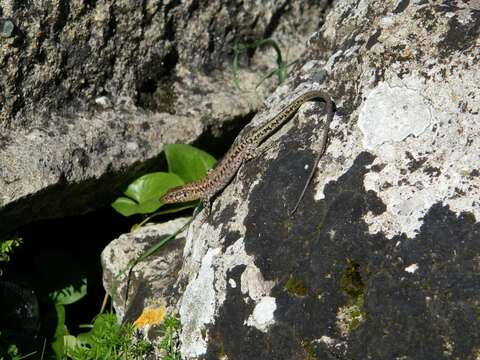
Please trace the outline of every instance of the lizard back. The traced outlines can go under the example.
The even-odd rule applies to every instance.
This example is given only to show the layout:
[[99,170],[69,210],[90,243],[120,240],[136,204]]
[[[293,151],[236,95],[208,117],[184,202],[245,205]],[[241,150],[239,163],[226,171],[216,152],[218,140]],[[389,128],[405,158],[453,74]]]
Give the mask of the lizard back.
[[268,137],[282,126],[299,108],[303,103],[316,98],[320,98],[325,102],[328,115],[327,124],[331,120],[332,108],[332,102],[328,94],[319,90],[311,90],[294,99],[291,103],[279,111],[279,113],[262,125],[253,129],[242,139],[230,149],[227,153],[207,175],[205,178],[176,188],[171,189],[160,199],[163,204],[191,201],[199,199],[208,200],[227,185],[231,180],[247,157]]

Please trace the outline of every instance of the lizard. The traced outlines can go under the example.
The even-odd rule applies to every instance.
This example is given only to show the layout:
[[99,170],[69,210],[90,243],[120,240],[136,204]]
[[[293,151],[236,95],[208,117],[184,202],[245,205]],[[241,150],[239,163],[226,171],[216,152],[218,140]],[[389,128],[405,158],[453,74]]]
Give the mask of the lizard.
[[237,172],[242,164],[254,158],[259,155],[258,147],[270,136],[286,123],[297,111],[303,103],[315,99],[322,99],[325,103],[327,118],[325,124],[325,129],[322,136],[320,153],[316,157],[315,161],[306,183],[296,204],[290,214],[291,217],[298,207],[313,177],[319,161],[325,152],[328,138],[328,130],[333,117],[333,103],[330,97],[326,92],[319,90],[310,90],[298,96],[274,116],[274,117],[250,131],[234,145],[230,149],[226,154],[214,168],[210,170],[204,178],[181,186],[169,189],[160,199],[161,204],[167,204],[192,201],[200,199],[205,210],[205,215],[208,217],[210,213],[210,202],[212,197],[225,188]]

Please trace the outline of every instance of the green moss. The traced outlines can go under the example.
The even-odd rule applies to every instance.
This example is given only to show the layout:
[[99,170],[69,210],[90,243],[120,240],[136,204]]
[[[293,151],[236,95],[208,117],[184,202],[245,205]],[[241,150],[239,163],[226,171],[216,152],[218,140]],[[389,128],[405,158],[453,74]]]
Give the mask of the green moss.
[[290,276],[285,285],[284,286],[284,290],[291,294],[299,296],[306,296],[308,292],[308,289],[307,289],[303,280],[297,279],[290,275]]
[[306,357],[307,360],[313,360],[317,359],[317,355],[313,347],[311,342],[307,339],[303,339],[301,343],[302,346],[305,353]]
[[363,300],[363,296],[357,299],[357,302],[350,307],[350,322],[348,326],[348,328],[349,332],[350,332],[356,329],[361,323],[365,318],[365,312],[363,311],[363,307],[364,303]]
[[221,360],[224,359],[225,359],[226,355],[223,344],[221,344],[219,349],[216,354],[217,359]]
[[340,283],[341,289],[344,294],[355,301],[359,297],[363,296],[364,289],[364,285],[359,271],[360,265],[354,262],[347,258],[347,267],[341,276]]
[[293,223],[291,219],[290,218],[288,219],[284,222],[284,228],[289,232],[290,232],[293,226]]
[[348,297],[348,304],[340,309],[337,315],[339,319],[338,323],[341,328],[341,332],[346,335],[357,328],[364,320],[366,316],[364,309],[364,284],[361,278],[360,269],[360,265],[347,258],[347,266],[342,275],[341,274],[340,285],[342,292]]
[[480,306],[476,305],[474,308],[477,321],[480,321]]

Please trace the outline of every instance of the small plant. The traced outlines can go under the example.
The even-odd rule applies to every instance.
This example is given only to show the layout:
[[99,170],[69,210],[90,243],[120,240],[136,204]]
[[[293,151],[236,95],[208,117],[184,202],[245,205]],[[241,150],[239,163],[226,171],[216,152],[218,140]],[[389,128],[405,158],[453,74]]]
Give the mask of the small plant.
[[276,68],[266,75],[257,83],[256,88],[257,88],[267,79],[275,75],[276,75],[280,84],[286,79],[287,75],[287,69],[296,62],[296,60],[292,62],[283,61],[282,54],[281,50],[277,42],[272,39],[268,38],[266,39],[260,39],[250,44],[235,44],[233,48],[234,54],[232,65],[233,82],[236,88],[240,90],[240,83],[238,77],[238,62],[240,54],[244,51],[251,49],[264,48],[262,47],[271,46],[275,50],[276,54]]
[[[142,222],[134,226],[133,229],[142,226],[156,216],[180,211],[184,209],[196,207],[199,201],[175,205],[167,210],[155,212],[164,205],[160,202],[160,198],[171,188],[202,179],[215,164],[216,160],[209,154],[192,146],[184,144],[173,144],[166,145],[164,149],[168,166],[168,172],[159,172],[145,175],[135,180],[129,185],[124,193],[125,196],[117,198],[111,205],[118,212],[124,216],[130,216],[136,214],[152,214],[146,217]],[[126,304],[128,300],[128,294],[131,274],[136,264],[155,253],[167,243],[172,240],[190,224],[190,220],[173,234],[162,237],[159,242],[148,249],[139,257],[131,261],[126,269],[117,274],[115,278],[117,279],[128,271],[125,299]],[[115,280],[113,288],[116,288],[116,280]]]
[[292,277],[294,276],[290,274],[289,278],[284,286],[284,290],[291,294],[302,297],[307,295],[308,291],[303,280]]
[[[18,360],[25,359],[31,356],[35,353],[25,355],[21,355],[19,348],[15,344],[11,344],[8,339],[4,338],[0,331],[0,360]],[[22,242],[22,238],[17,236],[7,240],[0,240],[0,263],[5,263],[9,261],[14,249],[20,246]],[[2,274],[2,270],[0,267],[0,277]]]
[[98,316],[91,327],[91,331],[77,335],[76,337],[70,335],[64,336],[64,355],[74,360],[92,360],[109,359],[113,360],[134,359],[141,359],[145,356],[152,350],[152,346],[148,341],[138,339],[135,335],[135,330],[131,324],[125,324],[119,325],[115,314],[111,313],[105,313]]
[[144,175],[131,183],[124,192],[124,196],[118,198],[112,203],[112,207],[118,212],[124,216],[130,216],[136,214],[154,214],[145,218],[138,226],[143,225],[153,217],[159,215],[181,211],[181,210],[195,207],[198,202],[179,204],[167,210],[156,212],[163,205],[160,201],[160,197],[173,187],[180,186],[193,181],[203,178],[217,161],[209,154],[192,146],[184,144],[172,144],[165,146],[165,151],[168,167],[168,172],[158,172]]
[[348,297],[348,303],[339,309],[337,315],[337,325],[344,336],[346,336],[361,325],[365,320],[367,315],[364,309],[364,301],[365,285],[362,279],[360,271],[360,265],[347,257],[347,265],[340,278],[340,285],[342,292]]
[[164,351],[165,355],[163,356],[161,360],[180,360],[181,356],[179,350],[178,336],[180,329],[180,322],[177,318],[172,315],[165,317],[163,325],[163,338],[160,344],[160,348]]
[[[10,259],[11,254],[12,254],[14,249],[20,246],[23,239],[17,236],[13,238],[6,240],[0,240],[0,263],[4,262],[8,262]],[[0,276],[2,275],[2,271],[0,267]]]
[[[21,355],[17,346],[12,344],[6,346],[6,350],[3,349],[3,345],[0,340],[0,360],[19,360],[27,358],[27,356],[23,356]],[[1,332],[0,334],[0,339],[1,337]]]

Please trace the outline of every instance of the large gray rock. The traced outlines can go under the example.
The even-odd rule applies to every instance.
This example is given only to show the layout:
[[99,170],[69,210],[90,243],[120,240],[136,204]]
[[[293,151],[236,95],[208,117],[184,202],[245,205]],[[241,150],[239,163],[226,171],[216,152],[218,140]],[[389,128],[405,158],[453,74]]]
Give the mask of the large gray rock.
[[[149,297],[157,300],[166,299],[170,297],[166,292],[169,287],[175,284],[182,260],[182,251],[185,244],[185,231],[180,233],[160,250],[136,264],[129,275],[132,264],[163,238],[171,235],[184,226],[189,218],[179,218],[162,224],[149,224],[135,231],[122,235],[110,243],[102,252],[102,259],[104,283],[105,289],[111,294],[114,307],[120,320],[133,322],[141,313],[144,308],[153,305],[155,301],[148,303]],[[125,303],[125,296],[128,289],[130,300]],[[130,277],[129,287],[127,288],[127,282]],[[164,305],[169,305],[170,301],[166,301]],[[140,299],[140,303],[135,301],[136,298]],[[149,289],[146,296],[145,290]]]
[[[36,219],[77,214],[106,205],[135,177],[160,167],[158,157],[165,143],[218,143],[207,150],[224,151],[224,146],[217,139],[220,135],[237,131],[262,103],[263,93],[253,91],[256,82],[274,65],[274,54],[269,50],[251,58],[250,66],[241,68],[239,75],[244,91],[238,91],[232,86],[231,56],[234,43],[273,36],[285,47],[298,54],[303,50],[306,37],[317,27],[324,4],[281,1],[261,4],[257,1],[236,2],[212,1],[162,1],[106,0],[90,2],[80,0],[30,1],[26,2],[7,0],[0,6],[0,61],[2,69],[0,76],[0,201],[1,233],[10,231],[19,225]],[[267,90],[273,85],[273,80],[263,89]]]
[[[189,218],[179,218],[162,224],[149,224],[135,231],[122,235],[110,243],[102,252],[103,280],[105,289],[110,295],[119,321],[133,323],[152,308],[165,316],[177,315],[176,308],[180,295],[175,289],[179,271],[182,265],[186,231],[181,232],[152,255],[139,262],[139,259],[149,250],[163,240],[175,233],[189,222]],[[152,355],[154,359],[159,359],[164,354],[158,345],[162,334],[158,320],[152,321],[151,316],[146,323],[139,327],[140,335],[151,340],[156,346]]]
[[312,36],[293,76],[267,100],[267,110],[255,117],[249,129],[268,119],[297,94],[309,88],[320,88],[330,92],[338,110],[330,127],[330,144],[303,202],[293,218],[288,215],[299,196],[319,146],[324,114],[321,105],[305,104],[297,117],[266,142],[272,146],[265,155],[247,163],[214,201],[211,218],[203,223],[199,215],[186,236],[182,265],[175,287],[181,296],[176,307],[182,323],[181,350],[184,359],[432,359],[478,359],[480,355],[480,168],[480,66],[480,4],[473,2],[430,4],[425,2],[395,1],[345,1],[336,2],[322,29]]

